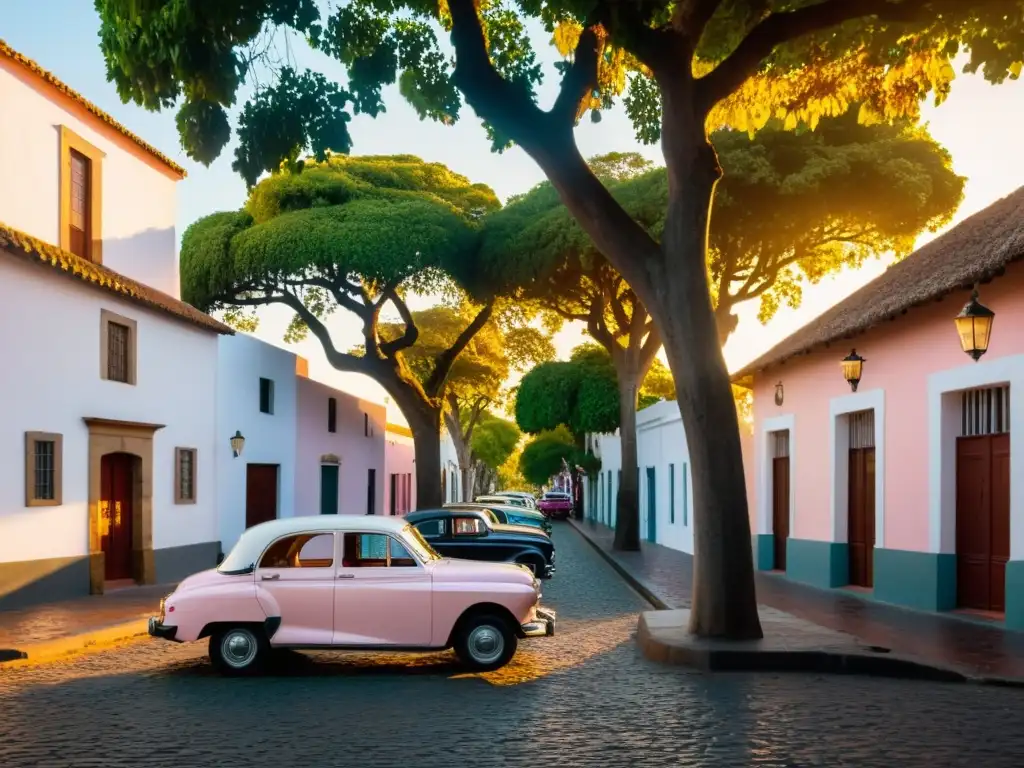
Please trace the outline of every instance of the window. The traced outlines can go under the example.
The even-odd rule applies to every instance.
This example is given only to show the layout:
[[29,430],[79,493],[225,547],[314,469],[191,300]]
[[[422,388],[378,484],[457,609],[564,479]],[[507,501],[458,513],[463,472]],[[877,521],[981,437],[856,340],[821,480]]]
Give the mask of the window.
[[333,397],[328,397],[328,407],[327,428],[329,433],[336,433],[337,411],[337,400]]
[[27,432],[25,436],[25,507],[48,506],[58,506],[62,504],[62,435],[42,432]]
[[266,551],[260,561],[259,568],[333,568],[334,556],[334,534],[303,533],[284,537],[274,542]]
[[402,543],[386,534],[372,533],[344,533],[344,546],[343,567],[416,567],[416,561]]
[[369,430],[369,421],[368,414],[364,412],[364,436],[368,437],[370,433]]
[[261,377],[259,380],[259,409],[261,413],[270,414],[274,414],[274,384],[273,380]]
[[98,263],[102,263],[102,161],[105,154],[62,125],[61,132],[60,217],[60,247],[80,257]]
[[194,504],[196,500],[196,476],[197,450],[190,448],[175,448],[175,504]]
[[443,519],[437,519],[433,520],[427,520],[416,524],[415,529],[426,539],[438,538],[444,536],[445,532],[445,524]]
[[483,522],[480,518],[471,517],[473,518],[456,518],[453,520],[454,532],[455,536],[478,536],[483,534],[486,530]]
[[376,468],[369,468],[368,471],[367,498],[367,515],[374,515],[376,511],[375,509],[376,489]]
[[681,485],[682,495],[682,521],[684,526],[688,525],[688,497],[687,464],[684,462],[682,466],[682,481]]
[[669,464],[669,503],[669,522],[674,524],[675,518],[675,475],[674,464]]
[[101,344],[100,348],[101,364],[101,379],[133,385],[137,382],[137,321],[106,310],[101,310]]

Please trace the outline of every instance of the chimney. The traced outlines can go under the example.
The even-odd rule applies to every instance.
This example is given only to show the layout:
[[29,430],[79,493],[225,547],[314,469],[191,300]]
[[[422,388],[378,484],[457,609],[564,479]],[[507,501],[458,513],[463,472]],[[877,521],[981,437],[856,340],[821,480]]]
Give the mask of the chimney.
[[300,356],[296,356],[296,375],[300,377],[307,378],[309,377],[309,363],[307,359]]

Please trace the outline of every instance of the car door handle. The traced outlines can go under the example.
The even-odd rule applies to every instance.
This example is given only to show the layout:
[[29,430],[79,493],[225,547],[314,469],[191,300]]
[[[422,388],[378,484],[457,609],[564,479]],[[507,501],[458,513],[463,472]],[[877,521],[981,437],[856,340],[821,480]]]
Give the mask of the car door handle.
[[270,580],[277,580],[280,578],[280,574],[262,574],[261,579],[265,581]]
[[355,578],[354,574],[340,574],[336,577],[339,579],[351,579]]

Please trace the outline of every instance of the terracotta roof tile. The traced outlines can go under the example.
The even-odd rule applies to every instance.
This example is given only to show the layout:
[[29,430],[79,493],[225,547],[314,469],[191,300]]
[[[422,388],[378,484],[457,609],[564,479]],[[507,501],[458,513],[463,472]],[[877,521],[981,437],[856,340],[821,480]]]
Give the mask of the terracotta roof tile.
[[77,102],[89,112],[130,140],[183,178],[187,175],[185,169],[120,123],[112,116],[98,107],[47,70],[44,69],[34,61],[14,50],[4,40],[0,38],[0,55],[17,63],[68,97]]
[[54,274],[65,273],[121,297],[174,316],[199,327],[222,334],[234,334],[233,329],[190,305],[156,289],[144,285],[106,267],[96,264],[0,223],[0,250],[4,250],[13,257],[51,268]]
[[1024,186],[1011,194],[969,217],[947,232],[927,244],[778,344],[766,353],[732,375],[734,381],[826,344],[861,333],[910,309],[998,276],[1011,263],[1024,257]]

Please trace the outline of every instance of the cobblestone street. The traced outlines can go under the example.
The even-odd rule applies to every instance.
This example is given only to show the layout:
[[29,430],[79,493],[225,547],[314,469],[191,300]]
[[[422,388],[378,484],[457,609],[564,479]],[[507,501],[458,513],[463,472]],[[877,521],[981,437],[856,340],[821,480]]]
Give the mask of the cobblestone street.
[[642,660],[631,638],[639,612],[648,607],[574,530],[563,524],[555,529],[560,572],[545,588],[545,602],[559,611],[559,636],[522,643],[513,664],[493,674],[462,675],[448,654],[425,656],[294,654],[282,659],[276,674],[256,680],[228,680],[214,674],[205,656],[205,643],[182,646],[147,640],[116,649],[44,666],[0,669],[0,767],[144,766],[308,766],[527,766],[729,766],[1018,766],[1024,749],[1024,691],[1003,688],[796,675],[702,675]]

